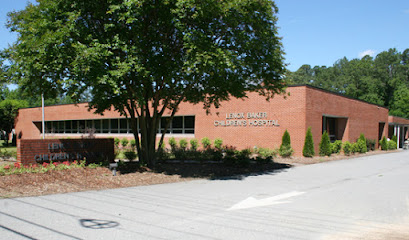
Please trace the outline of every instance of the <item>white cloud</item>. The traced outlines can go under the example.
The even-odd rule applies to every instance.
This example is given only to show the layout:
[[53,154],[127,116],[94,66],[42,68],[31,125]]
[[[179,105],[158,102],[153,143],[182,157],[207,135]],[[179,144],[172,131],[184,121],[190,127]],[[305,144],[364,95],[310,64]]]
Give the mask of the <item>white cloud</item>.
[[405,9],[404,12],[404,13],[409,14],[409,9]]
[[366,50],[362,52],[361,52],[358,54],[359,58],[363,58],[364,56],[368,55],[372,57],[374,57],[375,53],[375,50],[367,49],[369,50]]

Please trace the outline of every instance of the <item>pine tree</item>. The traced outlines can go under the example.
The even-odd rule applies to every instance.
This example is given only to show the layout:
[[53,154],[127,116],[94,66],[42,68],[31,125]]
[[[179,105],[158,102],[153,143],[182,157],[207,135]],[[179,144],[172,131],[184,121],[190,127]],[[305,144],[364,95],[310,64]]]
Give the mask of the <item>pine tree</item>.
[[288,157],[292,155],[294,151],[291,146],[291,142],[290,135],[286,129],[282,137],[282,143],[280,147],[279,152],[280,156],[284,157]]
[[308,157],[313,157],[315,154],[313,138],[311,130],[311,127],[308,128],[305,138],[305,141],[303,149],[303,156]]
[[325,130],[322,136],[321,141],[319,145],[319,154],[322,156],[330,156],[332,152],[331,149],[329,136],[327,132]]
[[366,139],[363,133],[362,132],[357,142],[359,146],[359,152],[362,153],[366,153],[367,151],[367,144]]
[[388,145],[385,135],[380,142],[381,148],[381,150],[385,150],[384,151],[388,150]]

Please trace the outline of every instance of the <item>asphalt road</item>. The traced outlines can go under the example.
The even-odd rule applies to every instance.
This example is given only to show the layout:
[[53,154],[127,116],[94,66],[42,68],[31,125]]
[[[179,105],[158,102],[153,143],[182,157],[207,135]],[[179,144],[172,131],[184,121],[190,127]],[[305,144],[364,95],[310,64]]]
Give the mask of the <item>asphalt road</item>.
[[0,200],[0,239],[247,239],[409,239],[409,151],[392,153],[297,167],[277,172],[255,176],[247,176],[221,180],[202,180],[180,183],[118,189]]

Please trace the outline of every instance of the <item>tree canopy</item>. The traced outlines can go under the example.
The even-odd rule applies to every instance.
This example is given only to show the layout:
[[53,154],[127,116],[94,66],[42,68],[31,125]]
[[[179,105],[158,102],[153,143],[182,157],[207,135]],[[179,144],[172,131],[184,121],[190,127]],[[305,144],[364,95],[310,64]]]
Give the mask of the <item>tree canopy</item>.
[[[202,103],[206,110],[232,97],[243,98],[250,92],[257,92],[269,99],[275,94],[282,93],[285,85],[281,77],[285,70],[281,40],[278,36],[276,26],[278,9],[271,0],[230,0],[223,1],[213,0],[167,0],[161,1],[125,0],[37,0],[38,4],[29,4],[24,10],[10,13],[8,26],[10,30],[18,33],[18,41],[7,50],[7,56],[11,64],[8,70],[10,79],[33,92],[42,92],[53,98],[60,92],[77,101],[85,91],[90,91],[92,96],[89,106],[99,114],[112,106],[118,111],[129,118],[137,144],[139,159],[153,165],[155,158],[156,136],[161,116],[168,113],[173,117],[181,102]],[[137,118],[140,126],[140,138],[137,127]]]
[[381,52],[374,58],[368,55],[360,59],[355,59],[349,60],[345,57],[337,61],[331,67],[303,65],[296,72],[288,72],[285,79],[291,84],[308,84],[343,94],[372,103],[389,107],[391,115],[409,118],[409,109],[408,105],[409,99],[409,48],[400,53],[394,48]]
[[18,109],[23,108],[28,106],[27,102],[23,100],[17,100],[5,99],[7,100],[0,101],[0,130],[2,130],[6,132],[5,138],[6,136],[5,142],[7,146],[8,144],[8,138],[14,127],[14,122],[16,117],[18,113]]

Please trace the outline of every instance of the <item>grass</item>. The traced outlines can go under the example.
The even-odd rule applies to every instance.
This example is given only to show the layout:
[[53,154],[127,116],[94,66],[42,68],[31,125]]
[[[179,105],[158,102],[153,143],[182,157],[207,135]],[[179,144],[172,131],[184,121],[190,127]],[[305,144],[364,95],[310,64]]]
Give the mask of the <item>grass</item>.
[[6,150],[7,152],[7,153],[11,154],[12,157],[16,158],[17,156],[17,148],[15,146],[11,146],[11,142],[7,148],[4,144],[4,140],[0,140],[0,157],[2,157],[2,152],[3,154]]

